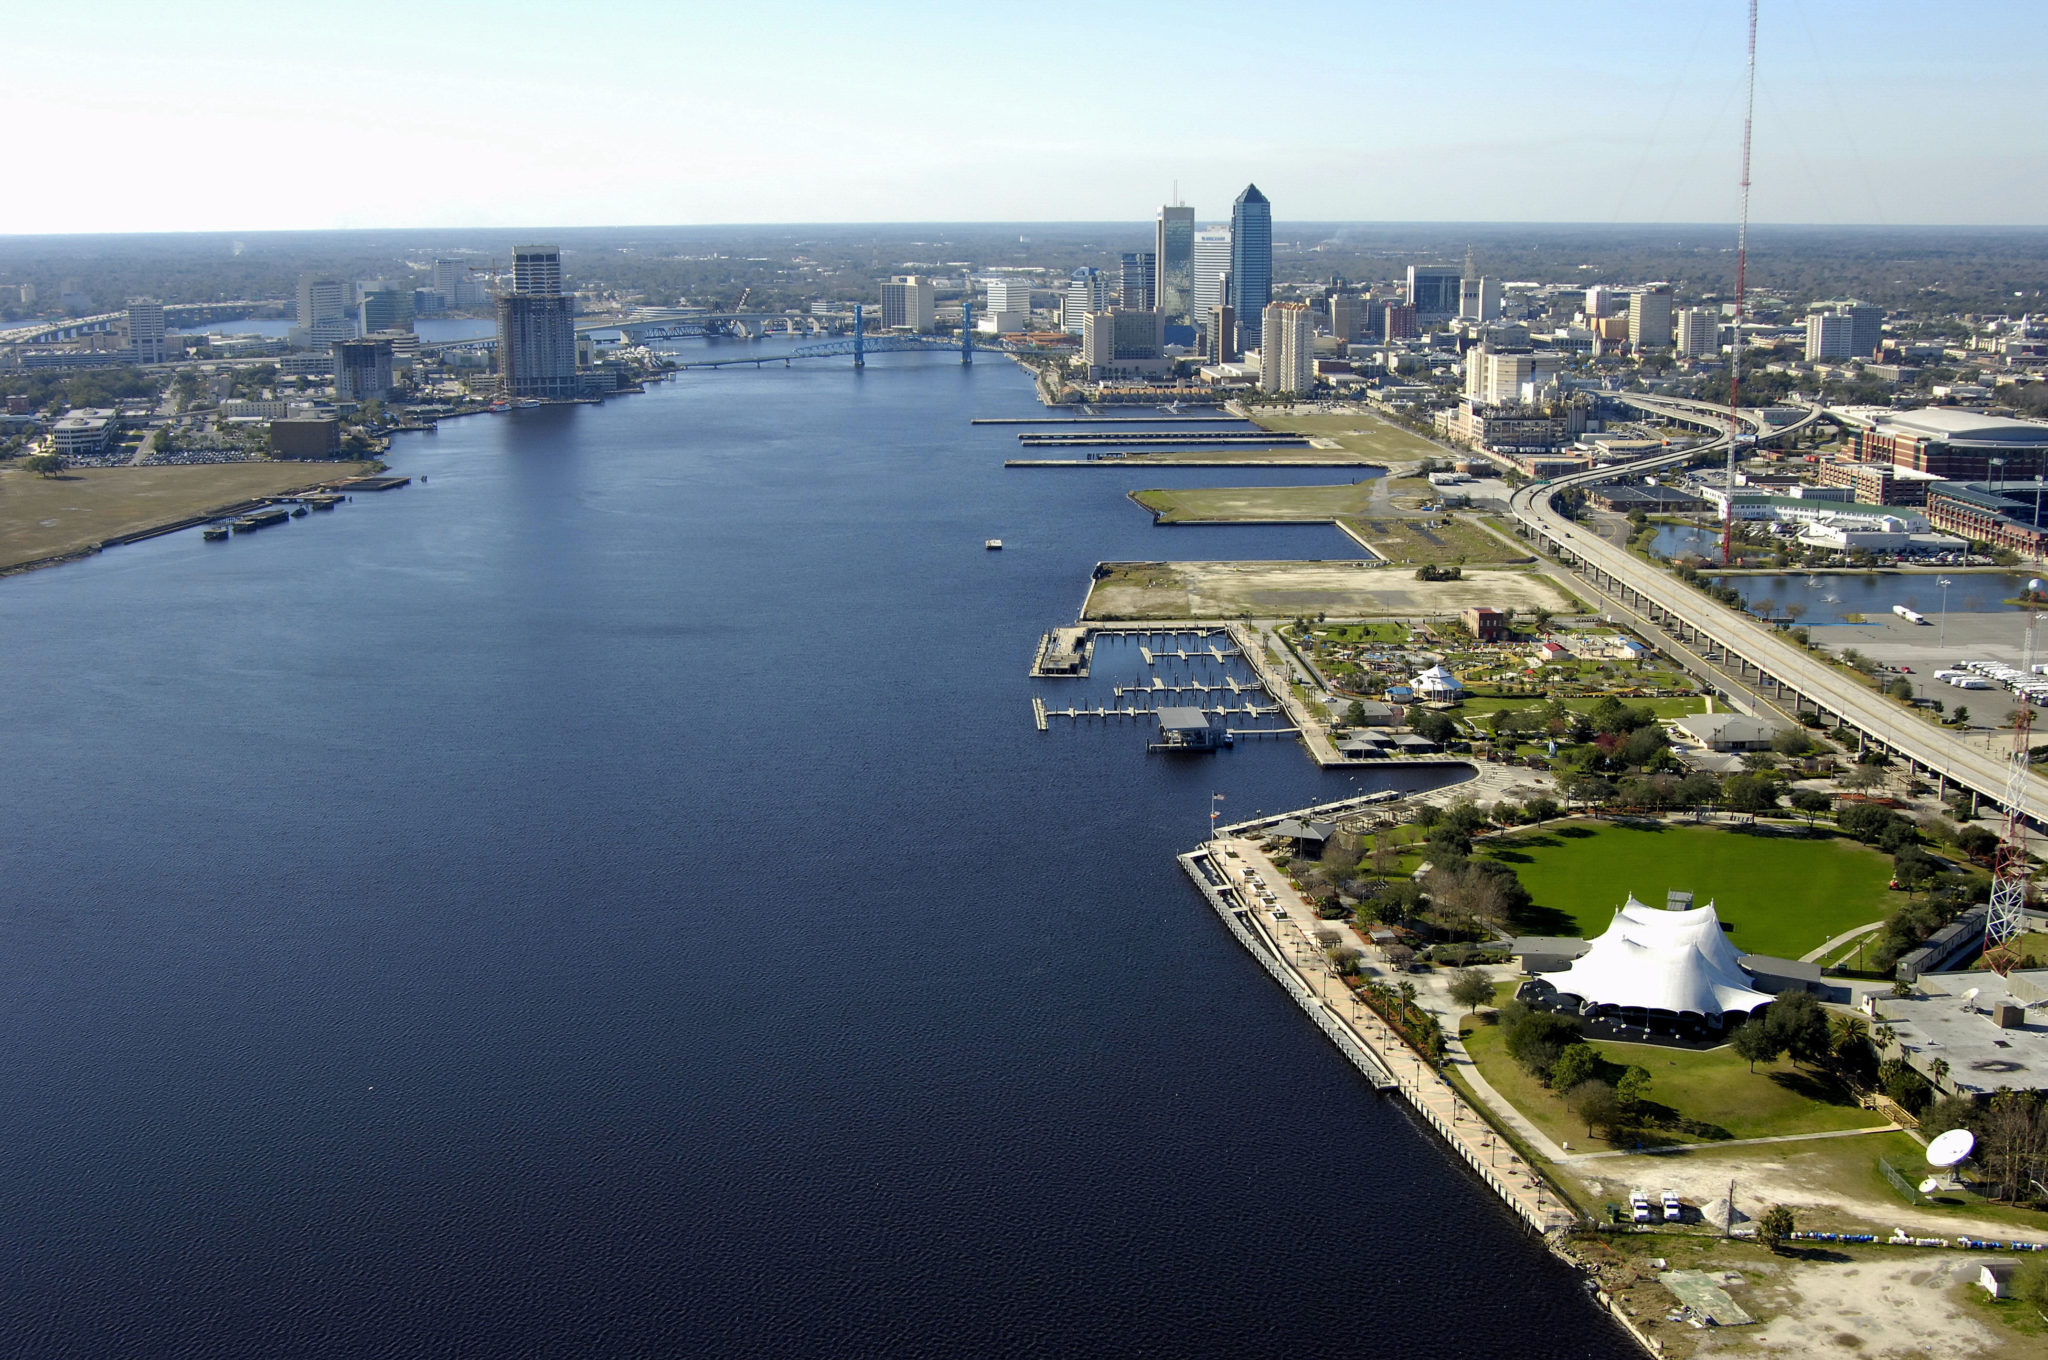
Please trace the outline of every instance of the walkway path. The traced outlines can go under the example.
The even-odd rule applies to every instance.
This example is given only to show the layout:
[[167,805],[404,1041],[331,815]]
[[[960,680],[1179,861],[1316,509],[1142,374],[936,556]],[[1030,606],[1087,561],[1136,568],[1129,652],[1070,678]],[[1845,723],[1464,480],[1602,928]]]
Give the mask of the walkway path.
[[1801,956],[1800,962],[1814,962],[1821,959],[1839,946],[1843,945],[1861,936],[1882,929],[1886,922],[1882,920],[1854,928],[1829,940],[1817,948]]
[[1258,903],[1252,874],[1277,898],[1278,920],[1272,906],[1245,910],[1242,918],[1335,1019],[1380,1061],[1406,1099],[1521,1217],[1545,1231],[1574,1223],[1576,1216],[1445,1078],[1432,1069],[1336,976],[1314,932],[1324,925],[1282,872],[1250,840],[1226,839],[1210,843],[1210,864],[1220,871],[1239,903]]
[[1562,1160],[1571,1163],[1636,1156],[1654,1156],[1706,1151],[1715,1152],[1729,1148],[1833,1139],[1899,1131],[1901,1126],[1894,1122],[1872,1127],[1710,1142],[1677,1144],[1663,1147],[1620,1149],[1600,1152],[1566,1155]]

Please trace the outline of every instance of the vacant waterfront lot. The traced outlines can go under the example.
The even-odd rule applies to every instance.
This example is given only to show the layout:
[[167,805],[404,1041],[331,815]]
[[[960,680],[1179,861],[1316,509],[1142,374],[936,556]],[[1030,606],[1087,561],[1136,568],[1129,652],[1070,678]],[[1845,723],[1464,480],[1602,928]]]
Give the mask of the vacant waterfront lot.
[[1326,521],[1363,511],[1371,504],[1377,479],[1366,479],[1348,485],[1202,488],[1136,491],[1131,496],[1138,504],[1155,512],[1163,523],[1289,521]]
[[1565,608],[1568,598],[1545,575],[1508,570],[1467,570],[1457,582],[1420,582],[1409,572],[1354,561],[1110,562],[1092,588],[1082,617],[1092,620],[1212,619],[1252,615],[1260,618],[1321,613],[1339,619],[1385,616],[1413,617],[1447,615],[1478,604],[1527,610]]
[[1891,868],[1889,856],[1845,838],[1666,823],[1620,824],[1573,822],[1546,827],[1538,832],[1482,842],[1483,852],[1512,866],[1547,920],[1540,922],[1545,933],[1592,936],[1604,931],[1629,894],[1660,908],[1669,890],[1691,891],[1700,906],[1712,900],[1738,951],[1795,959],[1848,929],[1883,918],[1903,899],[1887,889]]
[[1332,439],[1348,451],[1392,462],[1411,462],[1425,458],[1448,458],[1449,451],[1414,433],[1368,412],[1290,415],[1253,410],[1253,422],[1265,429]]
[[367,472],[372,465],[354,462],[317,463],[268,461],[184,466],[76,469],[50,479],[16,469],[0,469],[0,571],[34,560],[92,549],[105,539],[196,516],[251,499],[307,489],[326,480]]

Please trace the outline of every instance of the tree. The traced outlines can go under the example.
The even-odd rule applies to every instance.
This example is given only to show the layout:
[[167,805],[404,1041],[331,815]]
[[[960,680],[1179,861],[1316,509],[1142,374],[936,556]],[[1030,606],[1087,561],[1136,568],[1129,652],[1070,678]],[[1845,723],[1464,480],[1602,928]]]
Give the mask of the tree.
[[1833,806],[1833,797],[1823,790],[1799,789],[1792,792],[1790,799],[1793,807],[1807,818],[1809,826],[1818,815],[1829,812]]
[[1456,735],[1456,725],[1447,714],[1434,710],[1424,710],[1410,719],[1409,725],[1416,734],[1434,743],[1441,745],[1451,741]]
[[1872,765],[1859,763],[1851,767],[1843,776],[1841,782],[1852,790],[1866,791],[1881,784],[1884,778],[1883,771],[1879,768]]
[[1969,709],[1965,706],[1958,706],[1949,719],[1951,724],[1959,727],[1968,726],[1970,721]]
[[1737,1054],[1748,1062],[1750,1071],[1754,1072],[1756,1063],[1774,1061],[1784,1051],[1779,1037],[1771,1032],[1766,1024],[1757,1020],[1751,1020],[1738,1027],[1731,1039],[1731,1044]]
[[1775,810],[1778,799],[1778,787],[1774,781],[1754,774],[1730,776],[1724,784],[1724,796],[1729,807],[1752,818],[1759,814]]
[[1349,726],[1356,727],[1365,726],[1368,717],[1361,701],[1355,700],[1345,709],[1344,722]]
[[1757,1238],[1773,1254],[1778,1253],[1782,1244],[1791,1238],[1796,1230],[1793,1210],[1779,1203],[1767,1210],[1757,1222]]
[[1545,796],[1530,798],[1524,805],[1525,814],[1532,823],[1540,823],[1555,817],[1560,813],[1560,807],[1555,800]]
[[1639,1066],[1632,1066],[1627,1068],[1616,1084],[1616,1097],[1625,1116],[1633,1118],[1647,1101],[1652,1079],[1647,1070]]
[[1765,1012],[1763,1025],[1782,1051],[1789,1051],[1794,1060],[1813,1064],[1823,1061],[1831,1051],[1831,1038],[1827,1014],[1812,995],[1803,991],[1788,991],[1780,994]]
[[1866,1048],[1870,1040],[1869,1024],[1862,1016],[1852,1013],[1838,1013],[1829,1019],[1829,1052],[1839,1061],[1846,1061]]
[[1468,1006],[1468,1013],[1476,1013],[1477,1006],[1492,1001],[1494,990],[1492,980],[1485,974],[1476,969],[1466,968],[1457,970],[1451,976],[1449,994],[1453,1002]]
[[1581,1042],[1566,1047],[1553,1063],[1550,1072],[1550,1081],[1552,1088],[1565,1093],[1598,1076],[1604,1067],[1604,1060],[1592,1045]]
[[1571,1105],[1574,1112],[1585,1125],[1589,1136],[1597,1132],[1614,1133],[1622,1124],[1622,1113],[1613,1087],[1602,1081],[1588,1080],[1579,1084],[1572,1094]]
[[22,460],[22,467],[26,470],[47,478],[55,475],[63,469],[64,463],[62,456],[52,452],[45,452],[31,455]]

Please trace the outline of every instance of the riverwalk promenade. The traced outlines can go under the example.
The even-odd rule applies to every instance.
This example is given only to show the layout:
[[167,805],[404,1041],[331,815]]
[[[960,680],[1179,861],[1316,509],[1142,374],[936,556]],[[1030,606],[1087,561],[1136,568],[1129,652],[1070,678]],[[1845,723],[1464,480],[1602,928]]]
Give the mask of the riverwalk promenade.
[[1352,992],[1330,964],[1314,932],[1320,923],[1313,910],[1253,838],[1225,835],[1179,858],[1185,870],[1226,926],[1377,1088],[1397,1092],[1520,1218],[1546,1235],[1574,1224],[1576,1215],[1464,1097]]

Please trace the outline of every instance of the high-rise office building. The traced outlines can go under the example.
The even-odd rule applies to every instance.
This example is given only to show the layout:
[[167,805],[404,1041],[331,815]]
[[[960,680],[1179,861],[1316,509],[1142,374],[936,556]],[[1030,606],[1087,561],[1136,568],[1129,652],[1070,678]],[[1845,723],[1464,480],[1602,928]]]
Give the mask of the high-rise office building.
[[1309,308],[1302,303],[1282,302],[1269,304],[1262,312],[1261,392],[1308,395],[1315,387],[1313,316]]
[[1474,405],[1491,406],[1520,402],[1523,384],[1532,380],[1535,372],[1535,355],[1528,347],[1503,347],[1497,349],[1489,345],[1481,345],[1468,352],[1465,359],[1466,369],[1465,396]]
[[[1848,327],[1846,339],[1828,341],[1833,347],[1847,346],[1837,352],[1830,352],[1825,357],[1869,359],[1875,355],[1882,341],[1883,308],[1851,300],[1817,305],[1808,320],[1808,358],[1824,357],[1812,353],[1815,336],[1814,316],[1825,314],[1844,318]],[[1827,328],[1830,338],[1838,328],[1831,325]]]
[[1111,276],[1091,266],[1085,266],[1074,271],[1070,279],[1062,310],[1062,323],[1064,331],[1077,335],[1084,335],[1085,319],[1090,313],[1108,310],[1114,301]]
[[1194,208],[1182,205],[1161,206],[1155,226],[1155,304],[1162,313],[1163,325],[1188,326],[1194,324]]
[[1364,300],[1352,293],[1335,292],[1328,297],[1328,315],[1331,334],[1342,344],[1363,338],[1367,309]]
[[1207,362],[1217,364],[1238,362],[1240,356],[1236,343],[1236,325],[1234,312],[1227,303],[1218,303],[1211,307],[1204,325],[1204,343]]
[[1413,303],[1387,304],[1382,313],[1381,337],[1386,341],[1391,342],[1416,338],[1421,334],[1417,308]]
[[365,288],[362,299],[358,306],[360,328],[363,334],[385,331],[412,331],[414,327],[414,310],[412,292],[409,285],[403,286],[385,281],[380,281]]
[[167,334],[162,303],[152,299],[136,299],[128,304],[126,319],[130,347],[137,364],[160,364],[166,362]]
[[1229,302],[1225,281],[1231,267],[1231,236],[1228,226],[1210,226],[1194,233],[1192,242],[1193,280],[1191,287],[1191,303],[1193,314],[1199,324],[1208,325],[1215,307]]
[[563,275],[559,247],[551,245],[514,246],[513,255],[513,291],[522,294],[549,296],[563,294]]
[[393,387],[392,347],[389,340],[341,340],[332,344],[335,398],[339,401],[387,400]]
[[1711,357],[1719,353],[1721,318],[1718,308],[1692,307],[1679,310],[1677,315],[1674,341],[1676,352],[1681,356],[1691,358]]
[[1629,310],[1629,340],[1631,347],[1639,351],[1664,347],[1673,343],[1673,295],[1669,284],[1658,283],[1643,286],[1632,293]]
[[1154,310],[1154,274],[1157,256],[1152,252],[1126,252],[1121,255],[1118,305],[1127,309]]
[[881,285],[882,323],[885,329],[906,328],[920,334],[930,334],[935,327],[935,294],[933,282],[928,276],[897,276]]
[[457,259],[436,259],[431,267],[430,288],[442,296],[444,306],[454,308],[474,307],[482,305],[486,299],[483,285],[464,261]]
[[1807,318],[1805,358],[1810,361],[1826,359],[1845,359],[1853,356],[1853,318],[1838,311],[1813,311]]
[[1163,327],[1160,315],[1156,310],[1118,307],[1089,314],[1084,320],[1082,355],[1092,377],[1103,377],[1106,371],[1126,369],[1134,376],[1157,369],[1163,363]]
[[559,250],[551,246],[515,246],[512,291],[500,295],[496,302],[498,371],[508,395],[560,400],[580,395],[576,366],[573,298],[563,293]]
[[1260,317],[1272,298],[1272,220],[1270,202],[1253,184],[1247,187],[1234,202],[1232,215],[1230,276],[1228,300],[1238,318]]
[[1622,291],[1610,285],[1593,285],[1585,290],[1584,311],[1590,321],[1620,314],[1624,304]]
[[1418,323],[1451,318],[1457,314],[1462,290],[1462,273],[1457,267],[1416,266],[1410,265],[1407,276],[1406,304],[1414,309]]
[[998,277],[987,280],[985,311],[1001,313],[1029,313],[1032,308],[1032,285],[1028,279],[1017,277]]
[[326,348],[336,341],[353,338],[357,332],[354,318],[350,314],[354,287],[345,281],[304,274],[298,280],[297,321],[293,339],[295,343],[317,349]]

